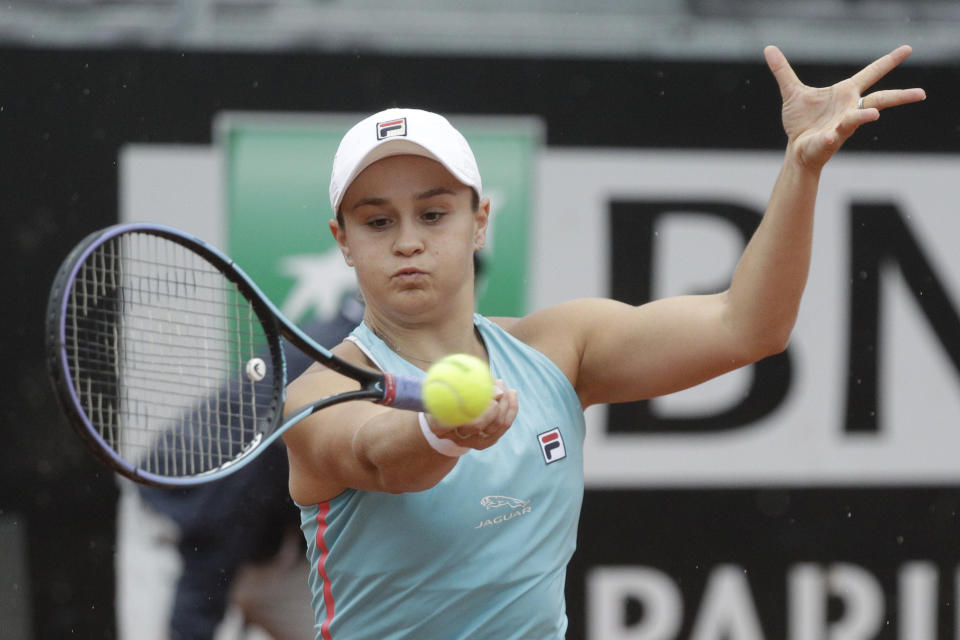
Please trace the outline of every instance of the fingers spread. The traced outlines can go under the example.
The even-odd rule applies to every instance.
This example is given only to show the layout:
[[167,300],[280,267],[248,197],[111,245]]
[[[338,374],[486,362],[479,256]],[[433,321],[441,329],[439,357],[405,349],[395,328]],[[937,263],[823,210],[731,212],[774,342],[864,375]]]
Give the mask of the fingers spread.
[[863,100],[864,108],[873,108],[880,110],[921,101],[926,100],[926,95],[924,90],[919,88],[913,88],[904,90],[887,90],[877,91],[865,96]]
[[909,45],[903,45],[890,53],[874,61],[851,78],[861,93],[865,90],[873,85],[907,58],[913,50]]
[[764,54],[767,64],[774,76],[780,88],[781,97],[786,98],[793,87],[797,85],[801,84],[799,79],[789,64],[783,53],[776,46],[770,45],[764,48]]
[[853,134],[857,128],[863,124],[877,120],[879,117],[879,113],[878,109],[865,107],[861,109],[854,108],[847,110],[836,127],[836,132],[839,136],[837,141],[841,141],[845,140]]

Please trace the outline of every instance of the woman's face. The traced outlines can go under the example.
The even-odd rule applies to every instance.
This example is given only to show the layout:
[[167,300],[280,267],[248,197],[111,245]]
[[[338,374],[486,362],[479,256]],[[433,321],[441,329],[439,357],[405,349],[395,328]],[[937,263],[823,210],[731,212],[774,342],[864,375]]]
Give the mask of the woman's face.
[[473,294],[473,253],[484,244],[489,207],[485,199],[476,210],[472,206],[472,190],[460,182],[439,163],[419,156],[402,155],[385,158],[366,168],[350,185],[342,200],[343,228],[333,223],[332,228],[347,263],[355,268],[359,284],[368,303],[385,310],[390,309],[405,315],[421,315],[439,307],[448,307],[456,301],[467,298],[472,310]]

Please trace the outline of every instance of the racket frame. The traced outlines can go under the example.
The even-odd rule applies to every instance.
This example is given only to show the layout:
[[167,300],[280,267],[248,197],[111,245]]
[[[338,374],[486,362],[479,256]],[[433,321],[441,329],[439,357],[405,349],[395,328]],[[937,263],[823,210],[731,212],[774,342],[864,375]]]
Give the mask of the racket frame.
[[[49,374],[59,402],[71,426],[99,461],[126,477],[141,484],[170,487],[184,487],[213,481],[246,466],[291,426],[325,407],[346,401],[365,400],[398,408],[423,411],[419,379],[364,368],[342,360],[311,338],[282,314],[250,277],[227,255],[198,237],[165,225],[138,222],[113,225],[89,234],[68,254],[57,273],[49,296],[46,321],[47,362]],[[231,281],[248,301],[262,324],[273,360],[280,367],[275,367],[273,398],[270,405],[273,417],[269,434],[262,430],[233,458],[212,469],[191,475],[174,476],[152,473],[125,459],[107,443],[85,412],[75,390],[67,359],[66,338],[66,320],[70,294],[78,272],[90,254],[109,240],[128,233],[143,233],[168,239],[198,254]],[[361,389],[325,397],[296,409],[284,419],[282,414],[286,396],[287,372],[281,337],[318,362],[360,383]]]

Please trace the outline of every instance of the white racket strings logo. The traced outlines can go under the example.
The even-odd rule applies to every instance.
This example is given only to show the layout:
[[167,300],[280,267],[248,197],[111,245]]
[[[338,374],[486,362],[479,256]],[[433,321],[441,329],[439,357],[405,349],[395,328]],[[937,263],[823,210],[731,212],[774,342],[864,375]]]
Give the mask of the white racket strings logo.
[[260,357],[254,357],[246,363],[246,372],[247,376],[251,381],[256,382],[262,381],[266,374],[266,364]]
[[472,528],[479,529],[490,526],[499,525],[532,512],[532,507],[529,500],[523,500],[507,496],[499,495],[493,495],[482,498],[480,503],[487,511],[502,510],[507,510],[491,518],[487,518],[480,520],[478,524]]

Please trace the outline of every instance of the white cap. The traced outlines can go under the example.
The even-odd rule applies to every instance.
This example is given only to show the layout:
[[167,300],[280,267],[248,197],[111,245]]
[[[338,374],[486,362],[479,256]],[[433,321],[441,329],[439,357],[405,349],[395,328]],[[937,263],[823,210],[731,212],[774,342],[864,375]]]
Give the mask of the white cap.
[[342,139],[334,159],[329,191],[332,209],[336,213],[349,186],[363,170],[378,160],[391,156],[410,154],[429,158],[440,163],[459,181],[475,190],[478,196],[482,196],[482,186],[479,170],[473,153],[466,139],[443,116],[418,109],[391,108],[369,116],[352,127]]

